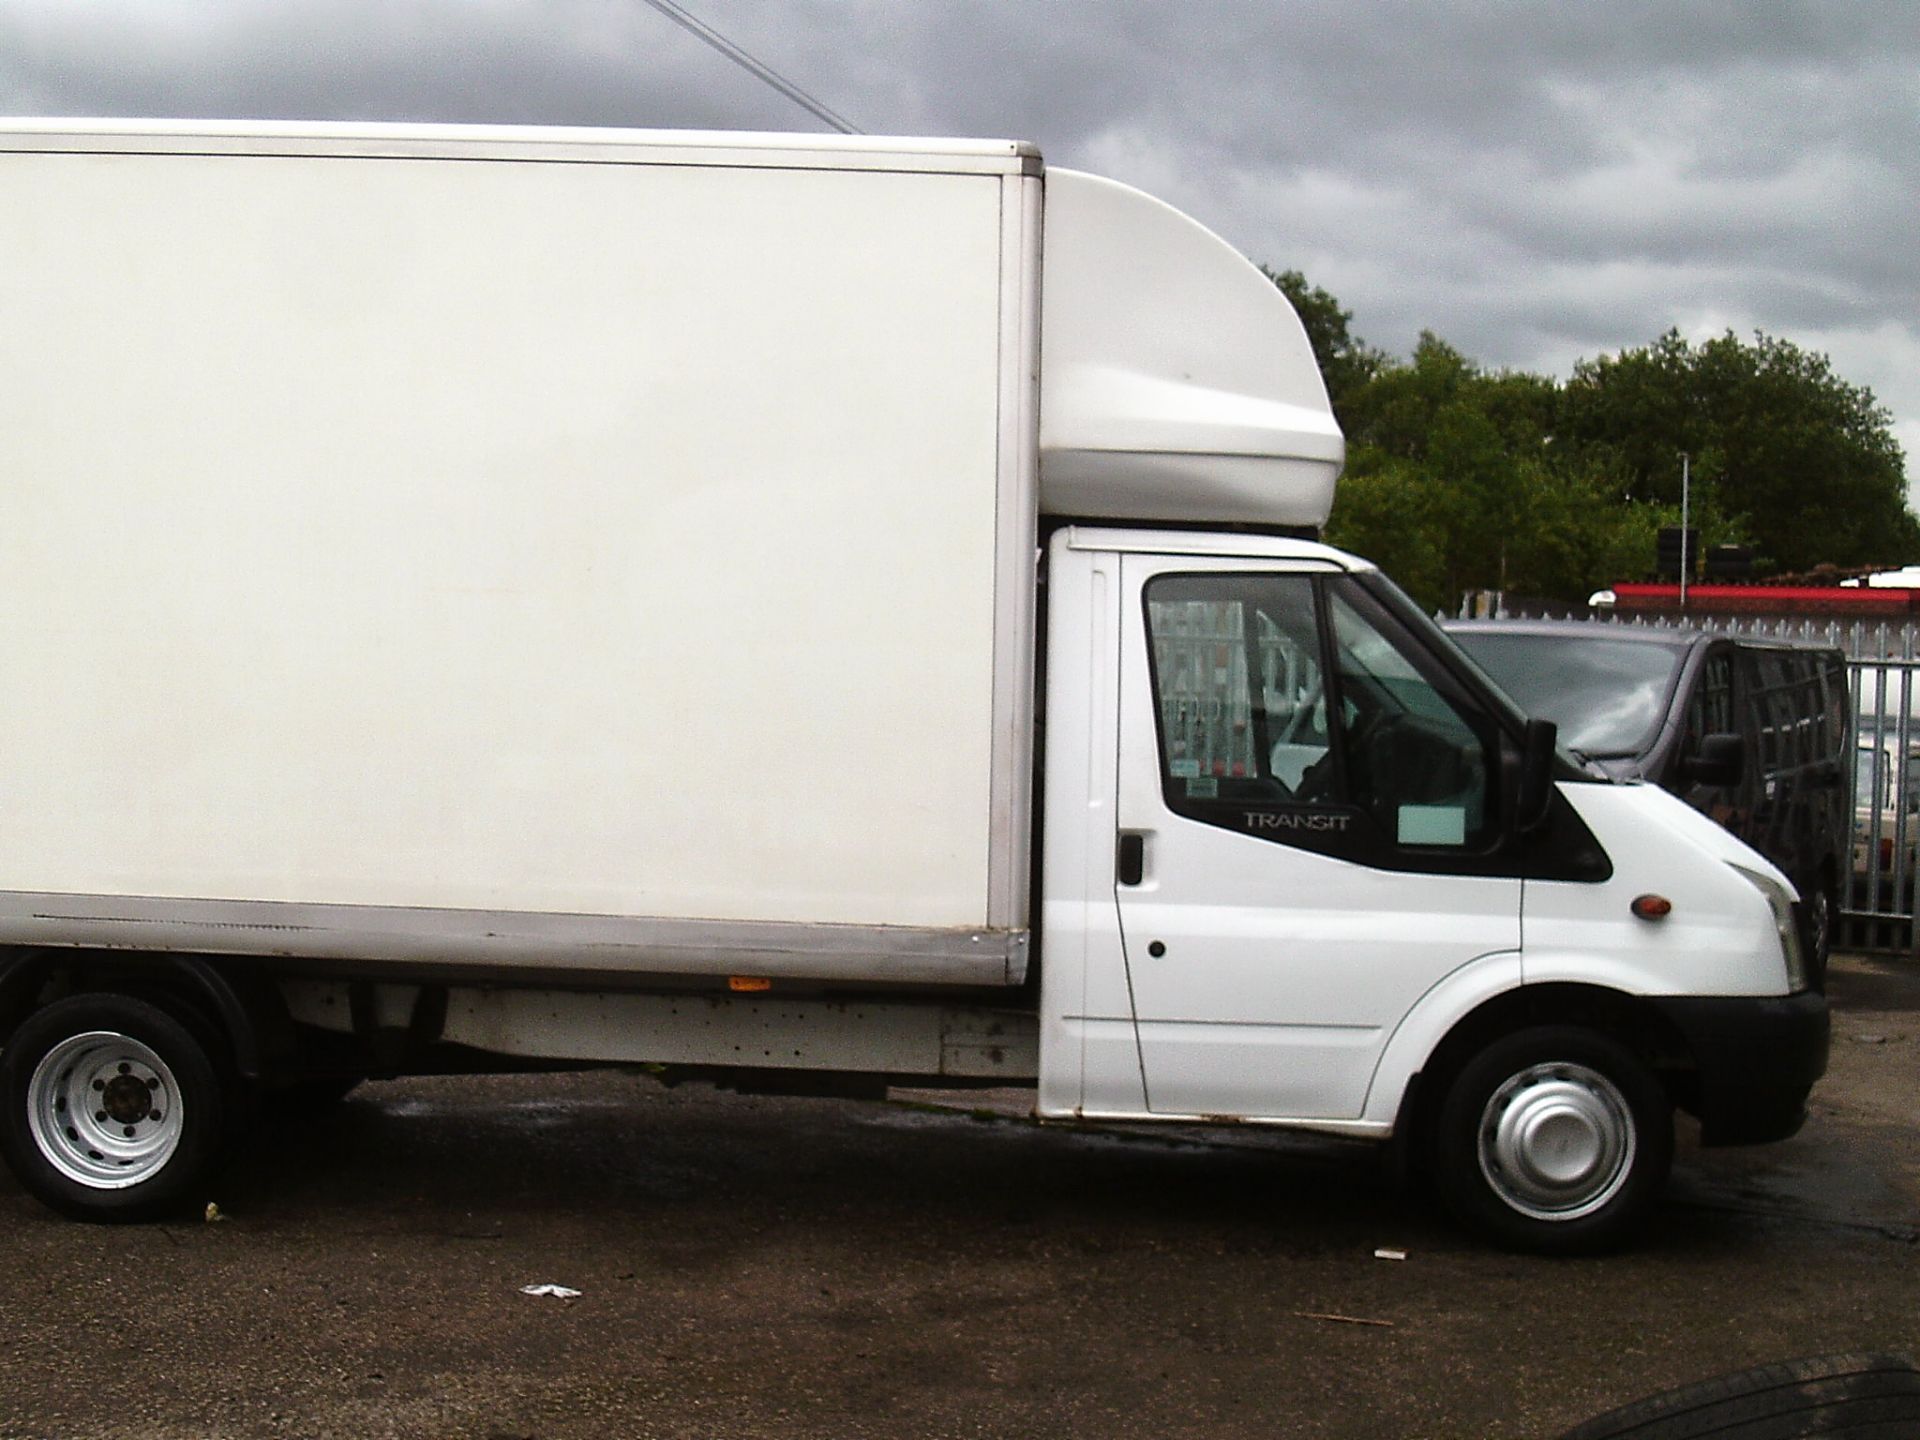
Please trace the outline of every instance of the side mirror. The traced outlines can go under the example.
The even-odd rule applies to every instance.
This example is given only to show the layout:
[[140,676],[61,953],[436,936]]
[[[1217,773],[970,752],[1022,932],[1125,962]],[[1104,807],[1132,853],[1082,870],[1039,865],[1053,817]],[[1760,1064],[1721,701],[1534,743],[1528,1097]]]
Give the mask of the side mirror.
[[1546,821],[1554,794],[1553,772],[1557,739],[1557,727],[1554,722],[1529,718],[1523,734],[1516,807],[1516,825],[1521,833],[1529,833],[1540,828]]
[[1681,778],[1702,785],[1721,787],[1737,785],[1744,774],[1744,743],[1739,735],[1728,733],[1718,733],[1703,736],[1696,754],[1682,759],[1678,768]]

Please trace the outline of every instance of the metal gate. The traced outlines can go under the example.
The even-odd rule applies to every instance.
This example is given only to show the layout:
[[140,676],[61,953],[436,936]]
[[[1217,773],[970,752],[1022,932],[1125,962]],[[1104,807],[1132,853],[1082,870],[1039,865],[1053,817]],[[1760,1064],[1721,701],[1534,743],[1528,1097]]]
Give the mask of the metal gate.
[[1920,822],[1920,717],[1915,716],[1915,701],[1920,698],[1919,663],[1912,656],[1914,634],[1908,629],[1900,646],[1906,653],[1898,657],[1849,657],[1850,687],[1854,703],[1854,771],[1851,788],[1854,821],[1850,884],[1843,903],[1843,927],[1837,939],[1845,947],[1920,953],[1920,935],[1914,924],[1916,822]]

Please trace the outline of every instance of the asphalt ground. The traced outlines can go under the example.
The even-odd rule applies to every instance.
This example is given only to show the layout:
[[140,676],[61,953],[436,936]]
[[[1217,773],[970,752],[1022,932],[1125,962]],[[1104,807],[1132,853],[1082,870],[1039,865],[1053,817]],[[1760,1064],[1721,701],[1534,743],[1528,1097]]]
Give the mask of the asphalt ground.
[[[1550,1437],[1585,1417],[1650,1392],[1764,1362],[1850,1350],[1920,1351],[1920,967],[1849,958],[1834,967],[1834,1060],[1803,1134],[1775,1147],[1699,1152],[1686,1134],[1665,1205],[1636,1249],[1600,1259],[1544,1260],[1490,1251],[1401,1191],[1369,1148],[1255,1132],[1070,1131],[1034,1126],[1007,1096],[897,1094],[889,1103],[742,1096],[615,1072],[370,1084],[323,1118],[278,1121],[256,1135],[208,1195],[221,1219],[117,1229],[58,1220],[0,1175],[0,1437],[410,1437],[1105,1436]],[[580,1291],[570,1298],[522,1293],[542,1283]]]

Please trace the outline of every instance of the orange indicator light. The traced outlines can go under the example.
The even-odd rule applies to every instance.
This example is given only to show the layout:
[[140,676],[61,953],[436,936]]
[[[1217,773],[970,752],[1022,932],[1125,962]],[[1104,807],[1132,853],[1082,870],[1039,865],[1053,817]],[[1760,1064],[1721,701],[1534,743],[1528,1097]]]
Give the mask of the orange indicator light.
[[773,981],[767,977],[729,976],[728,981],[729,990],[735,992],[763,992],[771,990]]
[[1649,893],[1638,896],[1631,903],[1632,912],[1642,920],[1661,920],[1672,912],[1672,902],[1664,896]]

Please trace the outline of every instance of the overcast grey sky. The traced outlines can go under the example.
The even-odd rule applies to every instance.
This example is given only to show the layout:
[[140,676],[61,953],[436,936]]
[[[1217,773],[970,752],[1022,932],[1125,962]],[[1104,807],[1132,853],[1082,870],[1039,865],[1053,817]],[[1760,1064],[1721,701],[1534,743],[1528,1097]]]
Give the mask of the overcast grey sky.
[[[1300,269],[1351,308],[1360,335],[1401,355],[1429,328],[1484,364],[1565,373],[1575,359],[1650,341],[1671,325],[1692,336],[1761,329],[1823,352],[1891,409],[1916,482],[1920,449],[1920,246],[1913,234],[1920,183],[1920,5],[1907,0],[1511,4],[1274,0],[681,0],[695,14],[870,133],[1006,136],[1037,141],[1048,159],[1135,183],[1190,211],[1258,261]],[[499,121],[804,130],[820,122],[635,0],[0,0],[0,113]]]

